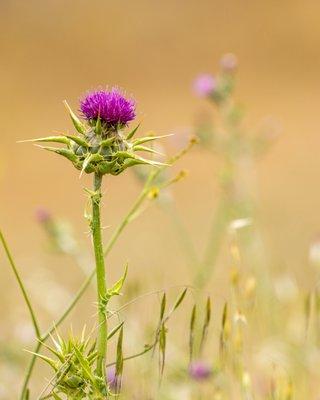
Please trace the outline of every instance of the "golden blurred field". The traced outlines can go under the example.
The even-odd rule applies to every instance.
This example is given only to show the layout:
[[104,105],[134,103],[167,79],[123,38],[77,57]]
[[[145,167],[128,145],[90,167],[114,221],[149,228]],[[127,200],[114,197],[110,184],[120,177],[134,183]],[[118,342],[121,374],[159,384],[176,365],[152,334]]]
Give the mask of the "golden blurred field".
[[[246,107],[246,125],[254,131],[265,118],[272,116],[281,128],[281,134],[270,150],[254,167],[257,182],[258,216],[268,256],[268,270],[275,281],[288,278],[297,292],[299,311],[284,305],[277,308],[285,317],[297,311],[299,318],[290,320],[287,325],[303,323],[303,299],[316,285],[318,273],[309,262],[309,247],[320,231],[320,188],[320,123],[318,110],[320,102],[320,3],[313,1],[194,1],[134,1],[80,0],[32,1],[0,0],[1,91],[0,108],[2,115],[0,157],[0,226],[6,237],[45,327],[53,320],[84,278],[72,259],[47,252],[45,235],[35,218],[35,209],[45,207],[56,217],[68,221],[75,227],[77,239],[90,250],[90,239],[83,214],[86,198],[82,189],[92,184],[89,176],[78,179],[79,174],[60,158],[48,155],[29,144],[16,141],[73,130],[62,103],[65,98],[76,110],[79,97],[89,89],[118,85],[134,96],[138,103],[138,119],[143,120],[142,131],[152,130],[159,134],[176,133],[178,141],[183,132],[191,130],[202,111],[211,109],[206,102],[195,97],[190,87],[194,78],[200,72],[215,73],[220,56],[228,51],[236,54],[240,63],[237,75],[236,98]],[[131,224],[118,241],[107,262],[111,281],[118,277],[124,263],[129,259],[131,284],[138,282],[139,293],[166,287],[191,283],[191,276],[169,217],[153,203],[141,217]],[[179,162],[178,168],[188,170],[188,177],[175,185],[173,190],[179,212],[198,250],[202,252],[219,194],[217,179],[220,163],[215,156],[197,147]],[[4,384],[0,376],[0,399],[11,400],[3,386],[20,385],[23,371],[18,367],[8,367],[9,342],[17,343],[22,348],[30,347],[30,332],[27,312],[2,250],[0,256],[0,342],[6,349],[0,358]],[[107,236],[128,209],[141,186],[129,170],[118,178],[106,178],[103,219]],[[215,277],[207,288],[217,303],[217,314],[220,319],[222,303],[230,296],[227,290],[230,262],[228,242],[224,242]],[[91,325],[95,311],[92,289],[64,325],[67,330],[71,322],[78,329],[86,322]],[[318,399],[320,395],[316,382],[319,371],[304,369],[295,399]],[[274,331],[256,327],[264,338],[271,339],[282,329],[278,326]],[[170,155],[176,151],[172,140],[167,141],[166,150]],[[253,329],[249,336],[254,352],[257,347]],[[180,318],[189,317],[189,302]],[[175,332],[172,326],[171,338],[174,343]],[[144,305],[140,304],[137,309],[143,313]],[[310,376],[314,388],[308,388]],[[132,307],[129,318],[135,315]]]

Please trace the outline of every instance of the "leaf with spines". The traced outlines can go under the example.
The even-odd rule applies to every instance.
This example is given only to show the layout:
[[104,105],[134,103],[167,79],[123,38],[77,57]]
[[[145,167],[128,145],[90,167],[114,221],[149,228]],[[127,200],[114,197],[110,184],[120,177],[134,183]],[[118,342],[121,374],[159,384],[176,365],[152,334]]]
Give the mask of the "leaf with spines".
[[140,122],[134,129],[130,132],[129,133],[126,137],[126,140],[130,140],[132,137],[133,139],[133,137],[139,128],[141,124]]
[[70,145],[70,141],[66,136],[60,135],[58,136],[51,136],[33,139],[29,139],[20,141],[17,142],[19,143],[23,143],[32,142],[36,143],[39,142],[56,143],[60,143],[65,144],[69,146]]
[[83,376],[87,379],[88,379],[93,383],[95,382],[95,378],[91,370],[91,366],[87,359],[86,359],[81,351],[75,346],[74,347],[74,352],[79,363],[81,365],[82,375]]
[[169,164],[156,161],[152,160],[145,159],[135,154],[124,152],[117,152],[116,154],[120,153],[123,158],[125,158],[130,159],[125,161],[126,169],[129,165],[130,166],[141,164],[144,164],[158,167],[169,166]]
[[152,141],[168,137],[173,136],[172,134],[167,134],[169,135],[152,136],[150,136],[139,138],[133,141],[133,146],[141,145],[141,144]]
[[133,149],[135,151],[140,151],[147,152],[152,154],[164,156],[164,154],[153,149],[146,146],[140,145],[136,145],[138,146],[134,146]]
[[94,130],[97,135],[101,136],[102,132],[102,127],[101,120],[100,116],[98,116]]
[[136,157],[137,156],[133,153],[128,151],[121,150],[117,151],[114,155],[114,157],[117,157],[121,159],[135,159]]
[[57,363],[55,361],[48,357],[38,353],[27,350],[25,350],[29,353],[34,355],[38,357],[47,363],[56,371],[58,370],[57,365]]
[[102,174],[111,173],[111,170],[112,172],[114,166],[115,166],[117,162],[116,158],[115,160],[108,162],[109,161],[104,161],[100,163],[98,163],[97,167],[100,173]]
[[114,136],[109,138],[108,138],[101,141],[100,144],[101,147],[109,147],[116,139],[116,137]]
[[86,132],[86,128],[84,124],[81,121],[75,114],[70,107],[66,100],[63,101],[65,102],[63,102],[68,111],[74,126],[76,130],[80,133],[84,135]]
[[124,274],[122,276],[111,288],[107,290],[107,297],[110,298],[113,296],[116,296],[121,294],[120,292],[122,288],[124,283],[127,276],[128,268],[128,263],[126,263],[125,268]]
[[78,137],[80,136],[70,135],[65,135],[65,137],[71,140],[80,146],[84,146],[82,147],[88,148],[89,146],[89,145],[85,139]]
[[89,165],[90,163],[95,162],[103,161],[104,160],[103,156],[97,153],[89,153],[85,160],[84,161],[82,165],[81,174],[80,172],[80,177],[81,177],[83,173]]
[[41,344],[45,347],[53,354],[63,363],[65,360],[65,359],[61,352],[57,350],[56,350],[51,346],[50,346],[44,342],[41,342]]
[[71,150],[62,148],[61,149],[47,146],[43,146],[37,145],[39,147],[43,149],[48,151],[53,152],[66,158],[71,161],[71,162],[76,163],[79,161],[78,158]]

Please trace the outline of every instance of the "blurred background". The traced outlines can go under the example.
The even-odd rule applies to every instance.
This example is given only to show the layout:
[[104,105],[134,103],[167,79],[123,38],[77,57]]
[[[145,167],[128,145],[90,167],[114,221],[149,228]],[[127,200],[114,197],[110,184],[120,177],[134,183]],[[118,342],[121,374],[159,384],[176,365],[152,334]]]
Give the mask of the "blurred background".
[[[74,226],[76,239],[90,251],[90,240],[84,214],[86,199],[83,188],[91,186],[91,176],[79,179],[79,173],[62,159],[46,153],[29,144],[16,144],[20,140],[45,136],[55,132],[72,132],[72,127],[62,102],[65,98],[77,110],[79,97],[89,89],[117,85],[136,98],[143,131],[153,130],[159,134],[175,133],[178,139],[185,132],[190,132],[200,114],[211,109],[205,101],[194,96],[191,86],[195,75],[204,72],[215,73],[221,54],[233,52],[239,60],[235,98],[243,104],[246,112],[246,125],[255,130],[261,120],[273,115],[281,129],[281,134],[272,148],[255,166],[259,199],[258,212],[268,253],[275,276],[288,274],[298,289],[307,292],[316,278],[308,260],[310,245],[320,231],[319,149],[320,55],[320,3],[313,1],[194,1],[132,1],[82,0],[30,1],[0,0],[0,44],[1,48],[0,83],[1,90],[0,107],[2,115],[0,155],[0,223],[37,308],[42,314],[42,324],[45,328],[59,312],[83,280],[83,275],[72,259],[47,252],[45,235],[35,216],[37,208],[44,208],[56,217],[69,221]],[[128,227],[109,257],[110,279],[118,277],[126,259],[130,264],[130,278],[139,283],[144,291],[190,282],[190,275],[170,220],[155,206],[151,206],[143,216]],[[179,162],[179,167],[188,170],[188,177],[173,187],[179,212],[197,248],[201,252],[210,227],[210,219],[219,195],[216,173],[220,161],[210,153],[196,147]],[[25,307],[2,250],[0,256],[0,335],[2,342],[14,338],[28,347],[32,332]],[[103,217],[106,237],[128,209],[141,187],[131,170],[117,178],[106,178]],[[73,324],[79,326],[94,315],[91,292],[73,315]],[[167,154],[176,152],[173,140],[165,142]],[[225,264],[222,258],[217,268],[222,276]],[[17,370],[16,382],[21,382],[21,371]],[[3,356],[0,360],[3,370],[7,361]]]

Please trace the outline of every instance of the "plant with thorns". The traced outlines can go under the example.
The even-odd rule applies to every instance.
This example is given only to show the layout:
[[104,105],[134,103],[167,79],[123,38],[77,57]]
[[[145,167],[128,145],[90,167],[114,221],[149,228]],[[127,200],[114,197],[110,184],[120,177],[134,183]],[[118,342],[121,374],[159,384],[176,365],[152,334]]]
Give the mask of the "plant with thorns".
[[[140,157],[139,152],[158,153],[151,147],[144,144],[167,136],[156,136],[152,134],[139,138],[135,138],[139,125],[125,134],[129,123],[135,118],[135,102],[131,99],[126,98],[121,90],[114,88],[109,91],[98,90],[87,94],[80,102],[81,119],[74,113],[66,102],[65,103],[76,131],[74,135],[51,136],[30,140],[35,143],[60,143],[62,147],[39,146],[44,149],[66,158],[80,171],[80,176],[84,173],[93,175],[93,189],[85,189],[90,199],[91,211],[88,217],[93,243],[95,262],[95,267],[59,319],[43,334],[29,297],[3,234],[0,231],[0,238],[29,310],[38,342],[33,353],[31,362],[28,368],[20,399],[25,400],[30,398],[29,382],[37,356],[47,362],[56,372],[50,383],[51,389],[49,394],[39,397],[58,399],[66,398],[75,400],[108,398],[113,393],[107,381],[106,371],[108,352],[108,342],[117,332],[118,336],[116,361],[107,365],[116,365],[116,393],[120,388],[120,381],[124,361],[145,354],[159,345],[161,357],[161,371],[164,367],[166,340],[166,322],[176,308],[180,305],[186,294],[186,288],[180,295],[169,315],[165,316],[165,302],[162,302],[159,325],[153,343],[139,353],[124,357],[122,349],[123,333],[123,321],[110,331],[107,321],[113,314],[109,309],[110,300],[115,296],[120,295],[127,275],[127,265],[123,274],[117,282],[110,286],[107,285],[105,258],[123,230],[142,211],[141,206],[146,200],[156,198],[160,189],[182,178],[181,174],[167,182],[157,183],[157,178],[163,169],[177,160],[192,146],[193,142],[166,163]],[[102,189],[103,178],[106,174],[117,176],[128,168],[139,164],[153,167],[140,194],[127,214],[114,232],[105,249],[102,244],[101,211]],[[74,307],[89,285],[94,276],[96,276],[98,317],[96,338],[92,340],[92,334],[85,338],[84,331],[80,340],[72,336],[66,341],[60,337],[56,329],[64,320]],[[43,355],[38,352],[42,346],[47,347],[55,359]],[[59,231],[50,229],[54,235],[55,243],[59,245]],[[50,347],[45,343],[50,337],[55,345]],[[51,335],[55,332],[57,340]]]

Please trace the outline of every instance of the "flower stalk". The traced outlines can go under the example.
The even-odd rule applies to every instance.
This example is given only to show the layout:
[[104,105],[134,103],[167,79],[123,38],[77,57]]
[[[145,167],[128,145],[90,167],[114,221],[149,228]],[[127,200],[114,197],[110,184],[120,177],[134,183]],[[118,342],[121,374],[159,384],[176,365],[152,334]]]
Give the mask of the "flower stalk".
[[106,278],[104,254],[102,241],[100,208],[101,206],[101,190],[102,176],[98,173],[94,173],[94,193],[91,194],[92,216],[91,227],[95,257],[98,299],[98,321],[99,325],[98,329],[97,348],[98,355],[97,358],[97,375],[102,378],[105,376],[105,363],[107,351],[107,332],[106,309]]

